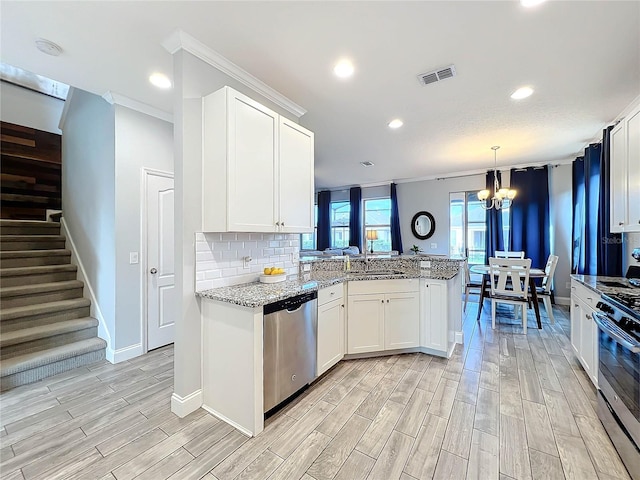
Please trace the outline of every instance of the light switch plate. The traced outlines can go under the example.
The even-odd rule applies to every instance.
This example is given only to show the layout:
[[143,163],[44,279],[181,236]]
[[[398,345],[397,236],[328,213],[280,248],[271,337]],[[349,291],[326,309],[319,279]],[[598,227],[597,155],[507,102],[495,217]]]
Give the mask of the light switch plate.
[[431,245],[431,249],[437,249],[437,243],[434,242],[434,243],[429,244]]
[[138,264],[139,261],[138,252],[130,252],[130,264]]

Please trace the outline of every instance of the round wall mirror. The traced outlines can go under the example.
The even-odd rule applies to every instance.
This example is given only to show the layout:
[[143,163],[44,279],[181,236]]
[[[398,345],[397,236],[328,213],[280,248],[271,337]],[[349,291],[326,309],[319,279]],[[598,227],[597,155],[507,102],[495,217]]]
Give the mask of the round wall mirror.
[[413,235],[417,238],[421,240],[425,240],[431,237],[434,233],[436,224],[433,215],[425,211],[417,212],[412,219],[411,228]]

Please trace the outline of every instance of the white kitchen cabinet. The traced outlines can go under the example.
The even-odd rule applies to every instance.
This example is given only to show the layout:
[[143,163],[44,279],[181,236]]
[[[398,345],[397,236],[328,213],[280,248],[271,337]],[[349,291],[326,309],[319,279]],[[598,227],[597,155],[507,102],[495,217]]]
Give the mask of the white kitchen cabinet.
[[279,115],[263,105],[227,86],[203,98],[203,230],[218,232],[313,232],[313,133]]
[[385,295],[384,314],[384,350],[390,350],[417,347],[419,344],[419,297],[417,292],[409,293],[395,293]]
[[420,299],[421,303],[420,324],[420,345],[430,353],[448,358],[451,355],[456,342],[456,332],[460,331],[462,320],[462,309],[461,298],[457,293],[461,287],[460,274],[449,280],[435,279],[422,279],[420,283]]
[[318,299],[317,351],[317,376],[319,376],[337,363],[344,357],[345,345],[344,339],[345,335],[345,312],[344,297],[342,293],[343,285],[341,284],[319,290]]
[[596,304],[600,299],[600,295],[584,286],[575,280],[572,280],[571,315],[571,334],[570,339],[573,350],[585,371],[595,386],[598,387],[598,328],[593,318],[593,314],[596,310]]
[[419,307],[418,282],[416,279],[382,280],[349,282],[347,333],[347,353],[351,354],[417,347],[419,343]]
[[385,298],[384,294],[376,294],[354,295],[348,295],[347,346],[347,353],[351,354],[380,351],[384,351],[384,302]]
[[314,214],[314,134],[284,117],[280,117],[279,130],[279,172],[278,205],[280,228],[282,232],[298,233],[313,232],[315,223]]
[[612,232],[640,232],[640,106],[638,106],[625,116],[611,132],[611,171],[610,186],[611,190],[610,221],[610,228]]

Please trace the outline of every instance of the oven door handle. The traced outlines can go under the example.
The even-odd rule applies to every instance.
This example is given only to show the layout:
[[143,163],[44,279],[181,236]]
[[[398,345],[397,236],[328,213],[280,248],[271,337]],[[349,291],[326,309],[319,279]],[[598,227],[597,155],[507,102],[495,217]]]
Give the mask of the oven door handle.
[[633,353],[640,353],[640,346],[639,342],[634,344],[625,339],[603,322],[602,319],[603,315],[599,313],[593,313],[593,318],[596,323],[600,329],[612,338],[618,343],[629,350]]

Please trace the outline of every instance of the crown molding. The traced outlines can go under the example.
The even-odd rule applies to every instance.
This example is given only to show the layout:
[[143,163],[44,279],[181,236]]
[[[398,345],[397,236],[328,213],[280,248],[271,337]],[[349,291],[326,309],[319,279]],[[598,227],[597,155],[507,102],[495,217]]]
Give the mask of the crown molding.
[[66,122],[67,115],[68,113],[75,88],[71,86],[69,89],[67,96],[64,102],[63,108],[58,125],[58,128],[62,131]]
[[297,117],[298,119],[308,111],[302,107],[249,73],[220,54],[193,37],[181,30],[177,30],[161,43],[162,45],[169,53],[174,54],[181,49],[188,52],[231,77]]
[[115,104],[126,107],[133,110],[159,119],[173,124],[173,116],[166,112],[144,103],[111,91],[108,91],[101,97],[110,104]]

